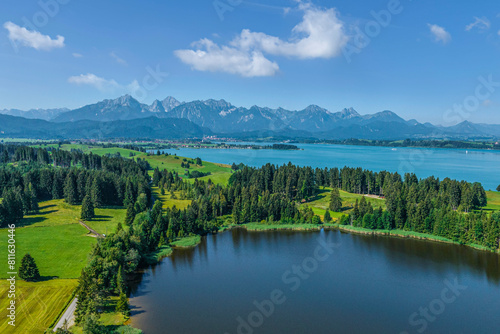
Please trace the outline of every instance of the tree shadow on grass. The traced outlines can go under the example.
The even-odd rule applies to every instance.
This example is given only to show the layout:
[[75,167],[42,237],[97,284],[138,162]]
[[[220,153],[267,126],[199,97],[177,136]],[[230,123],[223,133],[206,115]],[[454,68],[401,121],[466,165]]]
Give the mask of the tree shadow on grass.
[[39,282],[43,282],[55,279],[57,279],[60,277],[58,276],[41,276],[39,280],[36,281]]
[[45,217],[34,217],[26,216],[21,220],[19,224],[16,225],[19,227],[23,227],[35,224],[35,223],[39,223],[44,221],[48,219]]
[[96,222],[109,221],[112,217],[113,216],[102,215],[95,215],[93,219],[91,220]]
[[[39,210],[41,211],[45,209],[51,208],[56,206],[57,205],[51,204],[49,205],[39,206]],[[43,213],[45,213],[44,211]]]

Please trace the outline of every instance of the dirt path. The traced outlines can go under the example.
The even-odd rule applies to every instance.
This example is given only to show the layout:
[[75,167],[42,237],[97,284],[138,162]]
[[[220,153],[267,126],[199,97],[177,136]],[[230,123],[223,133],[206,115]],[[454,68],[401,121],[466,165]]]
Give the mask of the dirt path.
[[102,237],[100,238],[104,237],[104,236],[91,228],[82,221],[80,219],[79,223],[84,227],[92,234],[96,237]]

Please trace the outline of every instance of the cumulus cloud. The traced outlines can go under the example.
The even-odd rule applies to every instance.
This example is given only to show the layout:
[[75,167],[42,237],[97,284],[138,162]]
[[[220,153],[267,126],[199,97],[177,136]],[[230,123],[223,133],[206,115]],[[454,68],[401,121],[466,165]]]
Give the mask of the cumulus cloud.
[[219,45],[208,39],[203,39],[192,44],[194,49],[178,50],[174,54],[182,61],[196,70],[202,71],[223,72],[241,75],[245,77],[266,76],[275,75],[280,68],[277,63],[267,59],[265,55],[282,56],[299,59],[333,58],[341,54],[343,48],[349,39],[344,30],[344,23],[339,19],[337,11],[333,8],[323,9],[308,3],[299,3],[299,8],[303,13],[302,21],[292,29],[291,38],[286,40],[260,32],[253,32],[245,28],[240,34],[227,45]]
[[123,88],[123,86],[119,84],[113,79],[109,80],[95,75],[96,74],[88,73],[86,74],[82,74],[78,76],[72,76],[68,78],[68,82],[73,84],[80,85],[87,85],[92,86],[103,92],[108,92]]
[[193,69],[201,71],[220,72],[224,72],[232,74],[238,74],[245,77],[274,76],[279,69],[279,65],[265,58],[261,52],[257,51],[249,52],[235,48],[226,46],[219,46],[207,38],[193,44],[198,49],[194,50],[179,50],[175,51],[175,55],[185,63],[190,65]]
[[465,30],[468,31],[469,31],[475,28],[479,30],[485,30],[489,29],[491,24],[489,20],[488,19],[484,17],[480,18],[478,17],[474,17],[474,22],[473,22],[466,26]]
[[442,27],[434,24],[428,24],[428,26],[435,39],[436,42],[441,42],[444,44],[448,43],[451,39],[451,35]]
[[23,27],[21,27],[9,21],[4,23],[3,27],[9,31],[8,38],[13,42],[19,42],[22,46],[31,47],[37,50],[42,50],[47,51],[51,50],[55,48],[61,48],[65,46],[64,41],[65,37],[58,35],[54,40],[50,36],[44,35],[37,31],[31,31]]

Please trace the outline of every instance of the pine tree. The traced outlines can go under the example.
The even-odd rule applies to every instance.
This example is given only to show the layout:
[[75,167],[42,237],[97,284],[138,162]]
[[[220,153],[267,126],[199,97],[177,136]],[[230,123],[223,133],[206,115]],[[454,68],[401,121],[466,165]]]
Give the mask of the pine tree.
[[342,208],[342,203],[339,190],[338,188],[333,188],[330,194],[330,198],[329,209],[332,211],[336,212],[340,212]]
[[28,196],[30,197],[31,207],[30,213],[36,213],[39,211],[39,207],[38,202],[37,195],[33,186],[31,182],[28,185],[27,190],[28,188],[27,195]]
[[126,215],[125,220],[125,224],[128,226],[132,225],[133,222],[136,214],[133,203],[129,203],[127,207]]
[[116,306],[116,310],[117,312],[121,312],[125,317],[129,317],[130,315],[130,308],[126,294],[122,292],[119,297],[119,299]]
[[54,173],[54,176],[52,188],[52,199],[58,199],[62,198],[63,194],[63,190],[62,183],[58,174],[59,173]]
[[117,276],[116,279],[117,291],[120,293],[126,293],[127,289],[126,282],[125,284],[125,279],[123,273],[122,266],[120,266],[118,270]]
[[67,203],[72,205],[76,205],[78,201],[78,194],[75,181],[72,173],[69,173],[66,178],[63,191],[64,193],[64,198]]
[[97,208],[101,206],[102,204],[101,180],[100,177],[96,176],[93,180],[90,193],[93,206]]
[[152,182],[154,186],[158,186],[158,184],[160,180],[160,172],[158,166],[154,171],[153,175]]
[[172,242],[174,239],[174,232],[173,232],[171,224],[169,224],[169,226],[167,230],[166,236],[169,242]]
[[9,154],[6,148],[5,147],[2,153],[2,163],[8,163],[10,161]]
[[184,238],[185,235],[184,230],[182,227],[181,228],[178,233],[178,238]]
[[2,211],[4,216],[4,221],[8,223],[16,223],[23,218],[23,202],[21,197],[19,191],[11,189],[5,189],[3,193],[3,198],[1,204],[0,204],[3,209]]
[[329,210],[326,210],[325,214],[324,215],[324,223],[327,224],[331,222],[332,220],[331,216],[330,215]]
[[99,315],[97,314],[91,313],[86,315],[84,320],[83,327],[83,333],[90,334],[94,334],[103,333],[103,329],[101,324],[99,320]]
[[27,281],[36,281],[40,279],[40,276],[39,271],[35,262],[35,261],[32,256],[28,253],[22,258],[20,267],[19,268],[19,277],[24,280]]
[[93,217],[94,219],[94,208],[93,204],[89,195],[86,195],[83,200],[81,210],[81,219],[84,220],[91,220]]

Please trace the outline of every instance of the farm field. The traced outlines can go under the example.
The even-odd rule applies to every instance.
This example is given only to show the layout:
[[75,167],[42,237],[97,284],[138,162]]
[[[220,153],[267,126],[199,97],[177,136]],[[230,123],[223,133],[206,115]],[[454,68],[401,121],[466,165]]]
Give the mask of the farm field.
[[5,334],[15,333],[32,334],[39,334],[44,332],[52,324],[69,301],[76,286],[78,281],[75,279],[56,279],[52,280],[35,282],[26,282],[19,280],[16,281],[16,327],[9,326],[7,320],[7,308],[10,300],[8,297],[9,286],[6,280],[0,281],[0,316],[3,320],[0,324],[0,333]]

